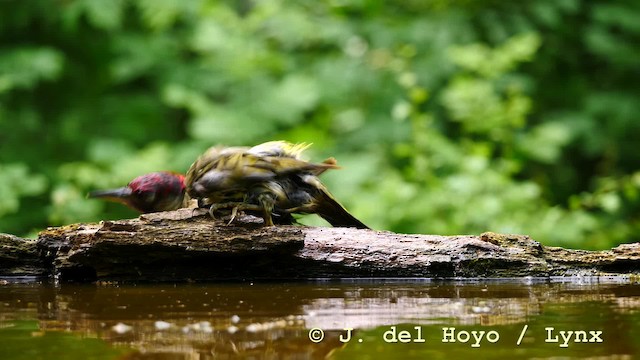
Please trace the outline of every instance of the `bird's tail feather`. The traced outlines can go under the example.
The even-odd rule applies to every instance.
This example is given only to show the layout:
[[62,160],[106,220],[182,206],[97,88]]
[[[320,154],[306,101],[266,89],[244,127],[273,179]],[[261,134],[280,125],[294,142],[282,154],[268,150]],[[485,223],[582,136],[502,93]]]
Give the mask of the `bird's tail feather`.
[[369,227],[356,218],[345,209],[332,195],[325,191],[322,191],[322,199],[318,203],[317,214],[319,215],[333,226],[336,227],[352,227],[360,229],[370,229]]

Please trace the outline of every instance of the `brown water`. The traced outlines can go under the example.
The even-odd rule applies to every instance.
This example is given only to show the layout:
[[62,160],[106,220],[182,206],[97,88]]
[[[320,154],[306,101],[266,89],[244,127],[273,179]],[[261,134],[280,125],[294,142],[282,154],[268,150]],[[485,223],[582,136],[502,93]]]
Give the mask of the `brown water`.
[[547,280],[454,281],[432,281],[421,279],[334,280],[291,283],[234,283],[135,285],[102,284],[96,285],[54,285],[31,282],[2,281],[0,287],[0,359],[206,359],[245,358],[268,359],[345,358],[396,359],[419,358],[452,359],[471,356],[482,359],[515,358],[555,359],[559,358],[640,359],[640,285],[629,278],[574,278]]

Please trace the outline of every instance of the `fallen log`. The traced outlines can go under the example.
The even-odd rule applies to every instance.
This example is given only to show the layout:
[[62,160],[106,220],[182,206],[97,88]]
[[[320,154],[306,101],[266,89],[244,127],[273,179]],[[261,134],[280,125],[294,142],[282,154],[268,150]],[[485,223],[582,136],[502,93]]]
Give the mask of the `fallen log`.
[[177,211],[142,215],[138,218],[50,228],[41,232],[36,242],[8,236],[0,237],[0,276],[17,275],[52,276],[64,281],[127,281],[182,281],[256,279],[293,279],[359,277],[500,278],[508,277],[603,276],[640,273],[640,243],[624,244],[607,251],[575,250],[544,246],[525,235],[507,235],[488,232],[480,235],[441,236],[433,235],[411,235],[361,229],[290,226],[263,227],[260,219],[243,215],[231,225],[222,220],[213,220],[201,210],[182,209]]

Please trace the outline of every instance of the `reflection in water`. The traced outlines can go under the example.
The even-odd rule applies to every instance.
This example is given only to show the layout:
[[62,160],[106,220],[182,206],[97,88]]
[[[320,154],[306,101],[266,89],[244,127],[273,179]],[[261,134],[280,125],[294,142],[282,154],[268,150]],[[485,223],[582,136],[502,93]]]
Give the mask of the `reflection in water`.
[[[639,335],[640,287],[627,280],[602,284],[595,281],[569,282],[531,282],[514,281],[466,282],[386,279],[382,280],[351,280],[298,283],[237,283],[158,285],[53,285],[5,281],[0,287],[0,342],[9,338],[7,331],[18,328],[23,322],[34,321],[34,329],[13,336],[24,342],[53,333],[68,333],[78,339],[99,339],[128,354],[104,352],[105,357],[199,359],[242,356],[262,358],[321,358],[328,354],[341,356],[390,351],[399,357],[437,355],[432,352],[469,351],[469,343],[463,348],[442,348],[442,326],[500,332],[502,346],[476,352],[487,358],[514,357],[516,348],[524,358],[533,356],[552,357],[559,344],[545,343],[545,327],[552,325],[559,329],[582,329],[587,327],[603,331],[605,342],[595,345],[579,344],[559,355],[635,356],[639,354],[636,340]],[[395,325],[411,330],[418,326],[432,346],[394,347],[383,340],[384,332]],[[308,339],[311,328],[324,329],[325,338],[317,344]],[[345,345],[338,340],[346,328],[354,328],[353,341]],[[524,324],[532,326],[518,349],[514,344]],[[4,341],[2,358],[17,358],[19,354],[11,353],[12,342]],[[550,353],[532,353],[535,348],[546,348]]]

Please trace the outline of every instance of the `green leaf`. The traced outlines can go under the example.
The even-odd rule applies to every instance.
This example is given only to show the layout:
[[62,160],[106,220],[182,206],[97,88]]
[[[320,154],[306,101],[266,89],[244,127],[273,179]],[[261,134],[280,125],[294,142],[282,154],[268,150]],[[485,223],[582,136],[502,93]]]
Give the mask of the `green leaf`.
[[260,112],[260,115],[274,120],[275,122],[288,125],[292,125],[303,120],[303,113],[314,108],[319,98],[319,92],[317,84],[314,79],[306,76],[296,75],[294,74],[287,77],[275,86],[273,90],[265,94],[263,98],[258,100],[257,106]]
[[3,174],[0,178],[0,218],[4,215],[17,212],[20,208],[20,201],[22,197],[40,195],[47,189],[47,180],[43,175],[30,173],[28,167],[24,164],[20,163],[0,164],[0,174]]
[[23,48],[16,48],[4,54],[0,57],[0,94],[7,92],[13,89],[26,89],[31,88],[41,81],[54,80],[60,75],[63,67],[63,56],[61,52],[55,49],[46,47],[25,47]]
[[176,0],[135,0],[135,3],[142,14],[142,18],[148,27],[154,30],[163,30],[171,26],[182,17],[187,15],[193,12],[201,6],[201,1],[197,0],[186,1]]
[[64,6],[63,19],[66,26],[72,28],[77,28],[83,16],[86,16],[90,24],[96,28],[106,30],[115,30],[120,28],[123,20],[123,13],[126,5],[125,0],[112,0],[108,1],[96,0],[75,0]]
[[564,122],[546,122],[535,127],[524,135],[518,143],[519,148],[527,154],[530,158],[547,163],[553,163],[559,160],[562,153],[563,147],[567,145],[572,139],[573,135],[568,123]]

